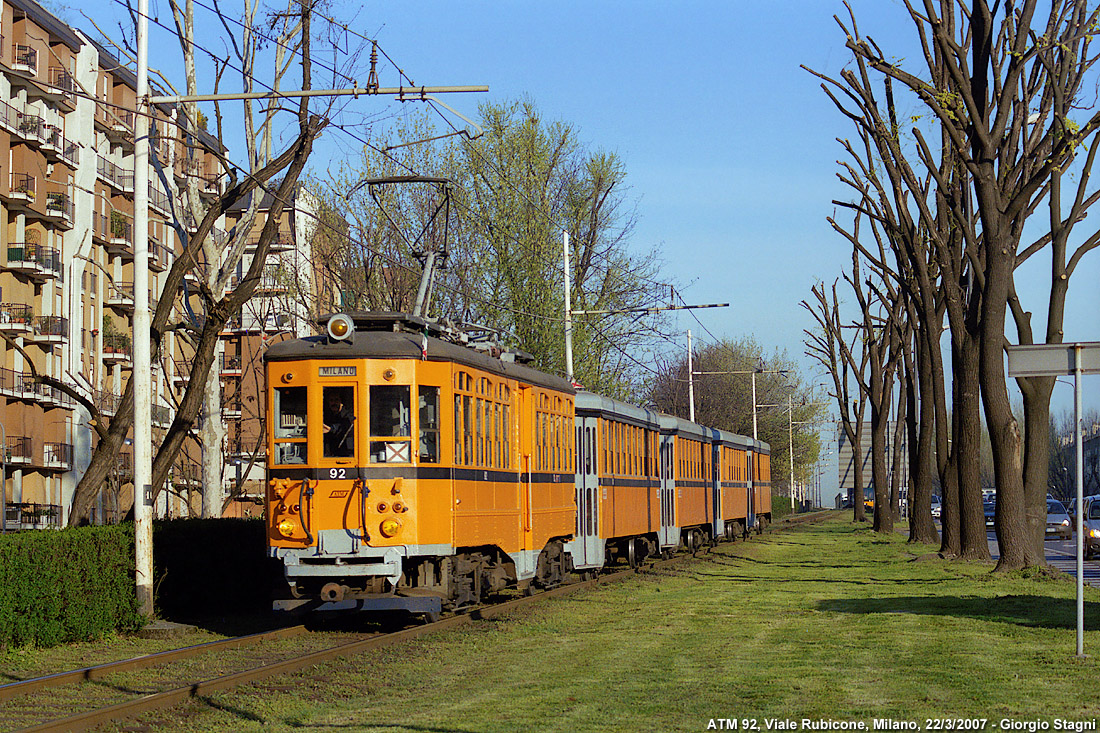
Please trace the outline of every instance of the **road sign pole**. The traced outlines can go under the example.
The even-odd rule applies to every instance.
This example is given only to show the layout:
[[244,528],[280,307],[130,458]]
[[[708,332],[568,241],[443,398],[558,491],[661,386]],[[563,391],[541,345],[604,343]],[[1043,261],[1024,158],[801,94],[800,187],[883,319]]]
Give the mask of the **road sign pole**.
[[1076,592],[1077,614],[1076,655],[1084,658],[1083,638],[1084,624],[1084,591],[1083,482],[1082,376],[1086,374],[1100,374],[1100,342],[1078,343],[1009,346],[1006,350],[1008,359],[1008,377],[1059,376],[1074,376],[1076,464],[1076,528],[1077,532],[1076,555],[1077,588]]
[[1083,373],[1082,354],[1082,345],[1074,344],[1074,357],[1075,424],[1076,462],[1076,518],[1077,542],[1076,553],[1077,583],[1076,598],[1077,612],[1076,653],[1078,657],[1084,657],[1083,637],[1084,633],[1084,601],[1083,597],[1084,577],[1083,557],[1084,553],[1083,520],[1083,436],[1082,423],[1083,419],[1082,380]]

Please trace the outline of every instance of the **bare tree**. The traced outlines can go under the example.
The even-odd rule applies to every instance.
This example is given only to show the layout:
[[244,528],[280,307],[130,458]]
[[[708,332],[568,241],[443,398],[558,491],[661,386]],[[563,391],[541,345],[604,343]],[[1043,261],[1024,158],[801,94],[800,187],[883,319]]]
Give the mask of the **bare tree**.
[[[229,180],[225,190],[204,211],[195,233],[189,235],[186,215],[176,214],[176,226],[184,247],[168,272],[162,295],[151,322],[152,355],[157,360],[164,336],[170,331],[191,331],[194,354],[190,379],[174,419],[153,461],[153,486],[159,490],[202,409],[208,379],[215,361],[220,333],[228,319],[250,299],[259,280],[270,246],[278,232],[280,214],[302,172],[316,138],[325,124],[321,118],[310,113],[305,97],[297,108],[298,135],[282,153],[266,161],[250,150],[250,168],[242,178],[226,160],[225,172]],[[215,224],[235,203],[261,190],[270,190],[276,199],[258,240],[250,268],[239,286],[227,293],[223,284],[228,278],[219,265],[234,258],[234,248],[244,249],[247,232],[240,233],[240,240],[229,240],[229,253],[209,248]],[[93,454],[90,464],[75,490],[70,520],[72,524],[84,521],[133,421],[133,382],[129,380],[117,412]],[[205,262],[218,273],[214,279],[203,279],[198,295],[204,316],[199,324],[170,324],[182,290],[184,274]],[[295,19],[288,27],[297,26],[303,89],[310,88],[311,74],[310,51],[312,4],[292,1],[283,17]],[[190,11],[172,7],[184,30],[181,41],[186,56],[192,45],[188,24],[193,22]],[[195,81],[193,66],[188,65],[188,85],[191,90]],[[183,113],[192,125],[198,113],[193,108]],[[251,82],[254,70],[246,66],[246,84]],[[279,184],[272,189],[268,183],[280,176]],[[215,415],[220,415],[220,401]]]

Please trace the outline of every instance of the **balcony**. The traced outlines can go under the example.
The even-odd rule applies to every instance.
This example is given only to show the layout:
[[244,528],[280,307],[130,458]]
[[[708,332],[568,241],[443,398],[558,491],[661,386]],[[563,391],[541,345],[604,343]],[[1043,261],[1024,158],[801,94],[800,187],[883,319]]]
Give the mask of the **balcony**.
[[123,145],[132,149],[135,137],[134,124],[134,112],[113,107],[107,111],[107,117],[109,124],[107,135],[112,142]]
[[30,465],[32,462],[32,439],[29,437],[17,436],[8,435],[6,439],[5,454],[5,462],[9,464],[20,465]]
[[111,333],[103,335],[103,359],[105,363],[112,364],[116,364],[129,365],[132,360],[132,349],[130,336],[126,334],[116,333]]
[[18,118],[20,114],[16,108],[4,101],[0,101],[0,126],[9,132],[13,134],[17,133]]
[[[31,372],[11,372],[10,382],[6,377],[4,391],[18,399],[38,403],[47,407],[63,407],[71,409],[72,401],[70,397],[51,385],[46,384],[36,379]],[[12,385],[10,389],[6,388],[9,383]]]
[[242,359],[239,355],[222,354],[221,369],[222,376],[242,376]]
[[43,125],[41,129],[41,149],[48,159],[54,162],[61,161],[74,168],[78,165],[79,157],[79,145],[65,137],[60,128],[52,125]]
[[158,427],[165,428],[170,427],[172,420],[172,411],[168,406],[162,405],[151,405],[151,415],[153,424]]
[[150,269],[157,272],[161,272],[168,268],[171,263],[172,250],[166,246],[150,239],[148,253],[148,263]]
[[110,231],[106,249],[109,253],[117,255],[127,259],[132,259],[134,254],[133,235],[133,228],[132,223],[128,221],[119,212],[112,212],[109,224]]
[[111,237],[111,233],[110,220],[107,216],[96,211],[92,212],[92,235],[95,242],[103,245],[107,244]]
[[187,486],[196,487],[202,485],[201,467],[191,464],[184,466],[177,465],[172,469],[170,481],[177,486]]
[[92,394],[94,404],[101,413],[108,416],[112,416],[116,413],[121,401],[121,396],[112,392],[102,391],[97,391]]
[[27,142],[39,145],[43,142],[46,135],[45,128],[45,123],[42,117],[33,114],[21,112],[16,112],[15,129],[16,136]]
[[65,443],[55,442],[44,442],[43,459],[43,464],[45,468],[63,471],[71,470],[73,461],[73,445]]
[[46,384],[36,379],[32,373],[22,373],[3,367],[0,371],[0,395],[10,398],[38,403],[48,408],[57,407],[68,409],[72,409],[74,404],[72,398],[52,385]]
[[27,334],[33,331],[33,313],[30,305],[13,303],[0,304],[0,330],[15,336]]
[[150,182],[148,188],[149,204],[156,209],[164,216],[170,216],[170,206],[169,197],[157,188]]
[[173,383],[179,386],[186,385],[190,377],[190,370],[191,366],[188,361],[176,359],[174,362],[174,372],[172,378]]
[[74,204],[72,199],[66,192],[56,191],[47,191],[45,197],[45,210],[46,218],[53,222],[63,229],[71,229],[73,225],[73,218]]
[[108,291],[106,301],[106,306],[128,311],[132,311],[135,307],[134,298],[134,285],[132,281],[120,281],[108,284]]
[[7,197],[9,203],[15,205],[21,204],[28,206],[34,202],[36,197],[37,180],[33,175],[12,172],[10,175],[10,180],[9,191]]
[[69,71],[60,67],[49,67],[47,72],[45,96],[52,101],[65,108],[70,112],[74,111],[76,106],[75,101],[76,86],[75,81]]
[[120,453],[117,457],[116,467],[119,474],[126,476],[133,474],[133,458],[132,454],[126,453]]
[[34,279],[44,281],[62,276],[63,270],[60,251],[55,248],[42,246],[36,243],[10,243],[7,248],[7,268],[28,275]]
[[38,70],[38,54],[37,50],[29,46],[14,43],[11,69],[14,72],[31,77],[37,76]]
[[39,129],[41,146],[42,152],[50,158],[55,160],[59,158],[63,138],[60,128],[54,125],[47,124],[43,123]]
[[[294,250],[294,243],[292,234],[283,232],[279,232],[275,237],[270,244],[269,253],[276,253]],[[249,239],[245,251],[251,253],[255,251],[259,241],[259,237],[254,237]]]
[[69,330],[69,319],[64,317],[51,315],[52,316],[38,316],[33,320],[34,332],[26,338],[37,344],[63,344],[68,340]]
[[134,193],[134,173],[123,169],[99,154],[97,162],[97,176],[106,183],[119,192],[130,193]]
[[60,528],[61,524],[62,509],[61,505],[32,503],[16,503],[6,505],[5,528],[9,530],[28,530]]
[[239,383],[237,384],[225,384],[222,388],[221,406],[223,417],[230,418],[237,418],[241,417],[242,409],[242,397]]

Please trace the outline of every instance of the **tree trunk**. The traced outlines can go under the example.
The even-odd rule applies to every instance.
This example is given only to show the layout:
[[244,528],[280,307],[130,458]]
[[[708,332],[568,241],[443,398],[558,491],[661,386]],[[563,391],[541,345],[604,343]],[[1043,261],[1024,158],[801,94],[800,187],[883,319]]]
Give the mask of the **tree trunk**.
[[[927,352],[924,337],[918,334],[915,354],[918,367],[915,374],[908,368],[905,376],[910,383],[906,418],[907,432],[910,449],[910,497],[909,510],[910,530],[909,541],[916,543],[935,543],[941,541],[931,515],[932,475],[932,439],[935,426],[935,406],[932,394],[932,361]],[[941,522],[943,501],[941,497]]]
[[960,546],[959,557],[972,560],[990,560],[982,499],[980,468],[981,431],[978,360],[970,339],[963,333],[952,340],[954,434],[953,454],[957,475]]
[[886,436],[889,414],[889,395],[882,384],[883,377],[880,369],[876,369],[873,361],[871,369],[872,390],[871,413],[871,454],[874,503],[873,527],[876,532],[888,533],[893,531],[893,515],[890,509],[889,482],[887,477],[886,460]]
[[890,478],[890,505],[892,520],[895,523],[901,519],[900,512],[900,483],[903,472],[903,449],[906,436],[908,417],[907,403],[908,399],[908,385],[903,383],[899,392],[895,422]]
[[853,453],[853,487],[851,499],[853,503],[853,522],[866,522],[866,513],[864,503],[863,468],[863,457],[861,447],[861,437],[858,432],[853,441],[849,435]]
[[979,369],[982,401],[989,429],[996,484],[996,530],[1000,553],[996,570],[1008,570],[1041,564],[1044,558],[1035,555],[1034,548],[1028,538],[1021,459],[1021,437],[1017,421],[1012,412],[1004,369],[1004,328],[1007,306],[1008,281],[1011,276],[1011,260],[995,250],[1002,245],[994,227],[988,226],[984,231],[989,241],[986,280],[983,287]]
[[1033,552],[1045,562],[1046,498],[1049,491],[1050,453],[1050,407],[1051,395],[1055,378],[1030,378],[1018,381],[1029,383],[1023,388],[1024,426],[1024,463],[1023,468],[1025,507],[1025,517],[1027,532],[1033,547]]

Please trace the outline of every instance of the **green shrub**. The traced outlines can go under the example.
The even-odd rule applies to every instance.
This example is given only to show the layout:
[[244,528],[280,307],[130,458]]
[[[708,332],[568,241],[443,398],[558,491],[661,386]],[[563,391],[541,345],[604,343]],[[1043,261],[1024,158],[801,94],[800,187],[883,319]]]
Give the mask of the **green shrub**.
[[792,513],[792,505],[790,497],[772,495],[772,521],[776,521]]
[[72,528],[59,531],[35,531],[0,536],[0,645],[47,647],[71,641],[99,638],[114,631],[134,630],[142,625],[135,598],[133,528],[131,524],[110,526]]

